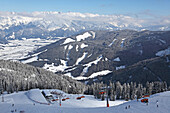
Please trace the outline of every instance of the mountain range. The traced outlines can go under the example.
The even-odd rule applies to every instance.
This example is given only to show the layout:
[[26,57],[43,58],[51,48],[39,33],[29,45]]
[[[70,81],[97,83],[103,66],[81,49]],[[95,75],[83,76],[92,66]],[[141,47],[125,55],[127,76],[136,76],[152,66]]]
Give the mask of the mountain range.
[[156,19],[143,19],[131,16],[121,15],[101,15],[97,14],[69,12],[65,13],[59,12],[34,12],[30,13],[22,12],[0,12],[0,43],[7,43],[8,38],[9,39],[13,39],[32,38],[47,38],[62,37],[66,37],[80,33],[84,31],[93,30],[108,30],[112,31],[114,30],[131,29],[140,31],[145,29],[150,30],[170,30],[170,26],[169,17],[167,17]]
[[[55,73],[61,73],[67,76],[69,76],[77,80],[87,81],[90,83],[89,81],[109,81],[105,77],[110,78],[108,79],[114,81],[118,80],[122,82],[129,82],[133,81],[142,82],[158,80],[159,81],[164,81],[170,82],[168,78],[170,74],[170,66],[169,62],[170,46],[169,48],[170,40],[170,31],[147,31],[149,30],[141,31],[128,30],[106,31],[91,31],[83,32],[77,35],[70,37],[61,39],[51,44],[42,47],[38,49],[32,53],[30,53],[30,57],[20,60],[23,62],[29,62],[29,64],[43,68],[51,71]],[[30,62],[28,61],[35,58],[36,59]],[[162,73],[165,69],[166,73]],[[36,56],[34,55],[40,53]],[[138,73],[137,68],[139,71]],[[161,68],[158,67],[161,66]]]
[[[23,63],[29,64],[49,70],[57,74],[60,74],[71,77],[74,79],[83,81],[87,83],[98,82],[102,81],[107,82],[108,80],[124,82],[136,81],[142,83],[149,81],[156,81],[154,80],[162,81],[166,80],[169,84],[168,74],[169,75],[169,70],[170,38],[170,26],[169,17],[154,19],[139,18],[131,16],[121,15],[104,15],[85,13],[81,13],[69,12],[65,13],[59,12],[34,12],[30,13],[22,12],[0,12],[0,45],[1,59],[19,60]],[[162,72],[167,69],[166,73]],[[157,68],[161,65],[161,68]],[[139,74],[137,70],[139,70]]]

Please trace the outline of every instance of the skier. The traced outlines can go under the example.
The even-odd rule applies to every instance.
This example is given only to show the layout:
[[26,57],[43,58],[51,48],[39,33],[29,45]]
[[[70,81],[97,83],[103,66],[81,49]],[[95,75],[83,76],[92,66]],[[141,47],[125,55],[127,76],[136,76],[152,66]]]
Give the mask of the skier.
[[130,108],[130,105],[127,107]]
[[158,99],[156,102],[157,108],[158,106]]
[[148,106],[148,102],[146,102],[147,107]]

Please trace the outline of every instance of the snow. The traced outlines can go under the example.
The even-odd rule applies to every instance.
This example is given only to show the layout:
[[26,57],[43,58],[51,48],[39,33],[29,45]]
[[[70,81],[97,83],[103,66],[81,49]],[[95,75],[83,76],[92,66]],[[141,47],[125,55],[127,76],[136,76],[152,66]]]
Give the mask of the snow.
[[88,58],[92,56],[93,55],[91,54],[86,57]]
[[120,58],[118,57],[116,58],[112,61],[116,61],[119,62],[120,60]]
[[47,59],[38,59],[38,61],[50,61]]
[[67,73],[63,75],[73,78],[74,77],[70,74],[72,73]]
[[167,49],[163,50],[156,53],[156,56],[161,56],[159,57],[163,56],[168,55],[170,54],[170,47]]
[[82,72],[81,75],[81,76],[88,72],[88,68],[91,67],[92,64],[96,64],[95,65],[102,59],[102,55],[100,55],[97,59],[93,61],[88,63],[88,64],[83,65],[84,67],[85,65],[85,67]]
[[79,45],[76,45],[76,51],[78,51]]
[[85,51],[81,57],[77,59],[76,64],[77,65],[85,58],[88,53],[86,52]]
[[[46,89],[49,91],[57,91],[58,93],[62,93],[64,97],[69,97],[70,99],[61,102],[61,106],[59,106],[59,102],[58,101],[53,103],[49,105],[45,104],[41,104],[33,101],[27,96],[28,92],[30,92],[29,96],[34,99],[41,102],[47,102],[44,97],[40,94],[42,90],[34,89],[31,91],[27,91],[3,95],[5,101],[3,102],[1,101],[2,97],[1,95],[0,98],[0,107],[1,113],[9,113],[13,110],[17,109],[17,113],[21,111],[25,111],[25,113],[57,113],[55,112],[64,113],[114,113],[112,112],[119,113],[169,113],[170,109],[169,104],[170,106],[170,91],[165,92],[156,94],[149,97],[149,101],[148,105],[139,101],[134,100],[126,102],[122,100],[110,101],[109,102],[110,107],[108,109],[106,106],[106,101],[102,101],[94,98],[95,97],[91,95],[83,95],[84,96],[85,96],[85,98],[81,100],[76,100],[76,98],[82,96],[81,94],[67,94],[59,90],[55,89]],[[126,109],[125,108],[125,107],[130,105],[130,108]],[[157,108],[157,104],[160,105]],[[158,103],[157,103],[156,102],[158,99]],[[43,91],[47,91],[45,90],[43,90]],[[14,104],[14,106],[11,105]]]
[[58,40],[59,39],[55,40],[50,40],[50,39],[48,40],[36,38],[32,39],[18,40],[9,40],[9,44],[2,44],[0,45],[4,48],[2,49],[0,49],[0,59],[7,60],[17,60],[26,58],[30,57],[32,57],[27,54],[30,52],[32,52],[37,49],[41,47],[54,42]]
[[88,32],[86,32],[82,35],[80,35],[76,36],[76,40],[79,41],[84,40],[92,35]]
[[83,76],[73,78],[73,79],[80,80],[84,80],[97,77],[97,76],[101,76],[106,75],[112,72],[113,71],[106,70],[102,70],[104,71],[97,72],[92,74],[88,77],[81,77]]
[[64,43],[60,45],[62,45],[67,44],[73,42],[74,42],[76,41],[70,38],[65,38],[67,39],[63,42]]
[[143,50],[139,50],[140,55],[144,54],[143,53]]
[[44,64],[43,68],[46,69],[55,73],[56,72],[62,71],[62,73],[65,69],[69,68],[67,65],[67,61],[60,59],[61,65],[57,66],[54,65],[54,63],[50,64],[46,64],[48,63]]
[[68,47],[67,60],[69,60],[69,52],[73,47],[74,46],[70,45]]
[[124,46],[124,42],[126,38],[123,38],[121,42],[121,48],[125,47]]
[[93,40],[96,36],[96,33],[94,31],[89,31],[93,34],[92,35]]
[[72,45],[69,45],[68,50],[70,50],[74,47]]
[[105,58],[105,61],[108,61],[108,58]]
[[88,45],[85,45],[83,42],[80,47],[83,48],[88,47]]
[[25,64],[28,63],[35,62],[33,61],[38,61],[38,56],[36,56],[31,58],[30,58],[26,60],[25,60],[20,61]]
[[8,37],[11,39],[15,39],[15,32],[13,32],[11,36]]
[[117,39],[115,39],[112,41],[113,42],[108,45],[110,47],[111,47]]
[[66,46],[64,46],[65,51],[66,50],[68,46],[67,44]]
[[166,44],[166,41],[165,41],[161,39],[158,40],[164,44]]
[[10,69],[4,68],[0,68],[0,71],[6,71],[13,72],[15,71]]
[[73,67],[69,66],[72,68],[65,70],[65,72],[69,72],[74,70],[78,67]]
[[39,89],[33,89],[29,90],[27,94],[28,98],[36,102],[41,103],[48,104],[47,100],[46,100]]
[[116,70],[124,69],[126,67],[124,66],[118,66],[120,67],[116,67]]
[[35,53],[32,55],[30,56],[38,56],[38,55],[47,51],[47,49],[44,49],[46,50],[36,53]]
[[31,77],[36,77],[36,75],[34,74],[32,74]]
[[81,31],[82,29],[105,30],[130,29],[134,29],[141,30],[145,28],[147,28],[150,30],[155,30],[153,29],[160,30],[168,30],[169,28],[169,22],[168,18],[159,18],[147,19],[137,18],[132,16],[120,15],[103,15],[86,13],[72,12],[60,13],[62,12],[34,12],[30,13],[26,12],[15,12],[14,14],[10,12],[0,12],[0,29],[5,30],[3,29],[8,29],[12,26],[22,25],[26,25],[30,23],[41,28],[41,26],[46,29],[50,31],[57,30],[57,29],[75,31]]

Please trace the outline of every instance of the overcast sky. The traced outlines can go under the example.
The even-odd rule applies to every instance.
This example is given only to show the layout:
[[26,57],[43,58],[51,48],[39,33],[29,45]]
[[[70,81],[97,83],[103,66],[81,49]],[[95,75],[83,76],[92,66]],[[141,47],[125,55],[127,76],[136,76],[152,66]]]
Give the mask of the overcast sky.
[[0,11],[25,12],[44,11],[52,11],[67,12],[71,11],[72,12],[88,13],[107,14],[114,14],[133,15],[147,17],[167,16],[170,15],[170,0],[0,0]]

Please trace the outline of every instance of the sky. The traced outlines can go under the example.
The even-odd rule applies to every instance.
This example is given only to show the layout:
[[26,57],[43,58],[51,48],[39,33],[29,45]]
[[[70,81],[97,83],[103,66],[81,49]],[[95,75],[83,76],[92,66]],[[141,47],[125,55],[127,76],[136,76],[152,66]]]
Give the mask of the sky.
[[169,16],[170,14],[170,0],[0,0],[0,11],[20,12],[25,12],[44,11],[50,11],[69,12],[74,12],[87,13],[102,14],[107,15],[118,14],[139,16],[150,17]]

